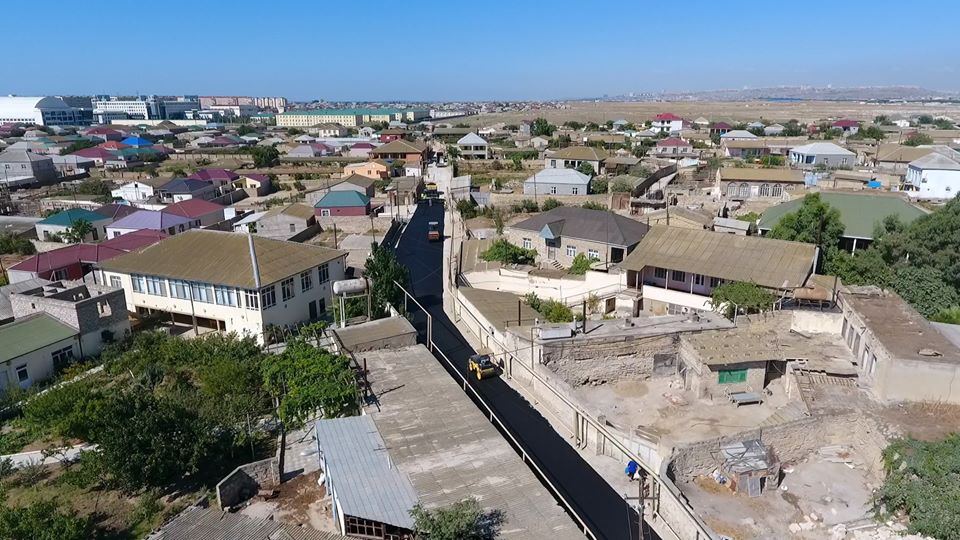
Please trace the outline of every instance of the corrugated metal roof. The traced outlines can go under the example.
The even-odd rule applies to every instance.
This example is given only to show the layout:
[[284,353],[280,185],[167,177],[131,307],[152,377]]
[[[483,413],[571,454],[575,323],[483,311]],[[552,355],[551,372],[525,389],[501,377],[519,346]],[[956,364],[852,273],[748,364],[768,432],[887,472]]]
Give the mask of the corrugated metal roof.
[[[859,193],[820,192],[819,196],[823,201],[839,211],[844,230],[843,236],[867,239],[872,239],[874,226],[890,215],[897,215],[905,225],[924,215],[925,211],[912,204],[902,196]],[[764,211],[758,225],[761,229],[770,230],[788,213],[798,211],[803,202],[802,198],[774,206]]]
[[0,363],[9,361],[41,348],[72,337],[78,335],[76,330],[45,313],[39,313],[15,321],[6,325],[0,326],[0,352]]
[[588,175],[582,173],[574,169],[566,168],[548,168],[534,174],[525,180],[524,184],[559,184],[568,185],[587,186],[591,179]]
[[148,536],[148,540],[347,540],[344,536],[334,533],[314,530],[308,527],[301,527],[272,520],[254,518],[241,514],[224,512],[215,508],[205,508],[193,506],[186,509],[165,525],[155,534]]
[[370,201],[367,196],[356,191],[350,190],[342,191],[329,191],[313,206],[316,208],[334,208],[357,207],[364,207],[368,205]]
[[624,269],[639,271],[648,266],[688,272],[735,281],[752,282],[764,287],[775,288],[792,288],[802,286],[812,271],[816,247],[810,244],[676,227],[652,226],[647,234],[621,265]]
[[409,512],[418,501],[417,495],[408,477],[396,468],[392,462],[386,445],[371,416],[360,416],[319,420],[316,424],[316,436],[318,445],[326,462],[326,473],[344,514],[389,524],[408,529],[413,529],[413,520]]
[[109,219],[108,217],[89,210],[78,208],[72,208],[50,216],[39,223],[42,225],[49,225],[70,227],[78,221],[83,220],[92,224]]

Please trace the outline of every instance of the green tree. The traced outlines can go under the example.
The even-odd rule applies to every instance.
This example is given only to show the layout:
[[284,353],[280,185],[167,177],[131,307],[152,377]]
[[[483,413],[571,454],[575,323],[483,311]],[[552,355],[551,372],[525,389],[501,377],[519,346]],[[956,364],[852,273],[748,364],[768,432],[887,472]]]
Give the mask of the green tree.
[[597,260],[596,258],[588,258],[584,253],[578,253],[575,257],[568,271],[569,274],[580,275],[584,275],[590,268],[593,262]]
[[370,293],[373,313],[373,318],[381,318],[387,314],[387,303],[400,310],[404,304],[404,292],[397,284],[409,290],[409,272],[407,268],[399,263],[392,251],[377,244],[374,244],[365,264],[365,275],[373,281]]
[[753,283],[745,282],[730,282],[725,283],[714,289],[711,295],[711,301],[715,310],[723,310],[725,316],[732,319],[737,312],[748,313],[755,313],[771,310],[777,298],[770,292]]
[[502,521],[502,516],[496,513],[498,517],[491,519],[484,515],[479,503],[476,499],[470,498],[455,503],[449,506],[428,510],[418,503],[411,509],[410,514],[414,520],[414,529],[417,533],[417,537],[426,540],[485,540],[496,536],[496,529]]
[[68,155],[83,149],[95,147],[98,145],[94,141],[86,139],[82,140],[79,140],[72,143],[61,150],[60,155]]
[[88,221],[84,219],[80,219],[75,222],[60,235],[69,243],[82,243],[94,230],[94,226]]
[[858,133],[861,137],[869,139],[873,139],[877,141],[883,140],[886,135],[877,125],[872,125],[865,128],[861,129]]
[[562,206],[564,204],[555,198],[550,197],[545,199],[541,204],[542,211],[549,211]]
[[279,152],[274,146],[256,146],[250,151],[256,168],[264,168],[273,167],[279,164]]
[[255,133],[255,130],[250,126],[246,124],[241,124],[236,130],[237,136],[242,136],[247,135],[251,133]]
[[590,192],[594,194],[600,194],[607,193],[609,188],[609,183],[607,179],[596,177],[598,178],[593,178],[590,182]]
[[8,233],[0,233],[0,254],[12,254],[14,253],[26,256],[36,254],[36,249],[32,242],[25,238]]
[[607,210],[607,207],[601,203],[593,201],[587,201],[580,206],[585,209],[596,210]]
[[478,215],[476,203],[471,199],[462,199],[456,202],[456,208],[462,219],[466,220],[474,218]]
[[584,161],[576,168],[577,171],[591,177],[596,173],[591,163]]
[[565,122],[564,122],[563,126],[574,130],[579,130],[583,128],[585,126],[581,123],[576,121],[567,121]]
[[537,254],[535,250],[522,248],[511,243],[507,239],[500,238],[493,241],[488,249],[480,254],[482,260],[493,262],[494,261],[506,264],[533,264],[536,258]]
[[945,118],[938,118],[934,120],[933,124],[935,128],[943,130],[952,130],[956,128],[953,122]]
[[0,509],[0,540],[83,540],[94,537],[94,528],[90,519],[78,517],[74,512],[62,510],[63,505],[51,500],[34,502],[24,507],[17,507],[5,506]]
[[887,115],[878,115],[874,117],[873,122],[878,125],[882,126],[886,126],[893,125],[892,120],[891,122]]
[[326,418],[340,417],[359,413],[356,377],[347,357],[333,354],[323,349],[319,349],[299,339],[289,341],[284,352],[263,364],[264,385],[267,391],[279,399],[278,416],[288,427],[301,425],[319,412]]
[[80,381],[55,387],[33,397],[23,407],[24,422],[37,432],[64,439],[91,440],[97,430],[106,398],[102,389],[102,382],[91,377]]
[[745,214],[740,215],[735,217],[735,219],[746,222],[755,223],[759,220],[760,216],[757,212],[752,211]]
[[760,158],[760,164],[764,167],[782,167],[785,163],[784,157],[776,155],[767,155]]
[[917,119],[917,123],[921,125],[930,124],[934,123],[934,119],[931,115],[925,114],[921,115],[919,115]]
[[291,127],[287,129],[287,135],[293,137],[295,137],[303,134],[304,132],[303,130],[293,127]]
[[913,146],[928,145],[933,144],[933,139],[929,134],[918,132],[914,132],[909,135],[903,144],[909,146]]
[[845,228],[841,220],[840,212],[822,200],[819,193],[806,194],[797,212],[786,213],[768,234],[769,238],[802,242],[814,244],[820,247],[822,252],[826,247],[836,246]]
[[932,267],[900,266],[894,273],[892,287],[899,295],[916,309],[923,316],[930,317],[960,304],[960,296],[955,288],[945,282],[942,272]]
[[803,135],[803,128],[796,119],[792,119],[785,124],[784,123],[784,128],[783,135],[787,137],[797,137]]
[[550,137],[557,128],[551,124],[544,118],[538,117],[532,122],[531,131],[532,136],[539,136]]
[[632,192],[634,186],[631,182],[624,180],[617,180],[611,184],[609,190],[613,193],[628,193]]
[[908,532],[945,540],[960,540],[960,496],[957,479],[960,475],[960,434],[952,434],[940,441],[926,442],[908,438],[895,440],[883,450],[882,457],[886,477],[883,484],[874,497],[874,508],[882,521],[895,513],[902,512],[909,516]]
[[513,170],[518,171],[523,170],[523,165],[521,156],[515,155],[511,158],[512,166]]
[[460,150],[457,146],[453,145],[447,145],[446,150],[447,156],[451,159],[455,159],[459,158],[461,154]]

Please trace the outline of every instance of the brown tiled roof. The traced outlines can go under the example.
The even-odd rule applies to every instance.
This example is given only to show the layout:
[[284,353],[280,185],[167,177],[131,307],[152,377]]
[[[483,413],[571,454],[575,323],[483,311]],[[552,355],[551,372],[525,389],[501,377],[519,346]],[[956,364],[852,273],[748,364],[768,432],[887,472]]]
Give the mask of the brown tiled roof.
[[373,155],[412,153],[423,153],[426,149],[426,145],[418,141],[410,141],[403,139],[397,139],[374,149],[369,152]]
[[266,213],[264,217],[277,215],[279,214],[288,215],[304,219],[309,219],[315,215],[315,209],[311,206],[301,203],[293,203],[288,206],[279,208],[273,208]]
[[603,150],[598,148],[586,146],[571,146],[558,150],[548,157],[551,159],[561,159],[587,161],[601,161],[606,159],[609,155]]
[[651,226],[649,231],[621,266],[629,270],[639,271],[648,266],[688,272],[735,281],[752,282],[767,288],[791,288],[803,286],[812,271],[816,248],[811,244],[714,232],[705,230],[660,226]]
[[101,267],[107,271],[158,276],[252,289],[280,281],[285,278],[337,258],[346,256],[346,252],[320,246],[296,243],[240,233],[193,229],[168,238],[160,242],[101,263]]

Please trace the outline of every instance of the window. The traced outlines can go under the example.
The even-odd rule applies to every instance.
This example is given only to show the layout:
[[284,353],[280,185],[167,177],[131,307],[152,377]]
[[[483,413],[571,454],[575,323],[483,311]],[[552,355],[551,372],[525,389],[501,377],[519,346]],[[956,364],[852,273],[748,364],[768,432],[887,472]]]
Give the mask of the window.
[[713,288],[719,287],[721,284],[721,278],[711,277],[710,280],[710,287]]
[[732,183],[730,183],[727,188],[727,196],[732,198],[737,196],[737,194],[738,188],[736,184]]
[[194,301],[206,303],[213,303],[212,287],[209,285],[201,283],[191,283],[191,293]]
[[675,270],[671,272],[671,279],[674,281],[680,282],[684,282],[686,277],[684,272]]
[[292,223],[290,223],[289,226],[289,232],[291,233],[295,233],[296,231],[296,224]]
[[119,276],[110,276],[109,280],[110,282],[110,286],[114,288],[122,288],[122,284],[121,280]]
[[[73,352],[73,346],[70,346],[51,352],[51,357],[55,365],[62,366],[74,357]],[[22,381],[24,379],[19,379]]]
[[598,250],[592,249],[588,249],[587,255],[588,259],[599,260],[600,260],[600,255]]
[[330,210],[328,209],[321,209],[320,214],[322,216],[330,216]]
[[318,267],[319,277],[319,284],[324,284],[329,282],[329,264],[326,263]]
[[286,279],[281,282],[282,300],[287,301],[294,297],[294,280],[292,277]]
[[747,369],[737,369],[735,370],[722,370],[718,371],[718,384],[727,384],[742,383],[746,381],[747,377]]
[[189,285],[187,282],[180,280],[169,280],[170,296],[174,298],[183,299],[189,299]]
[[705,276],[704,276],[700,274],[694,274],[694,284],[697,286],[703,286],[705,281]]
[[574,195],[578,195],[579,193],[579,188],[577,187],[572,187],[571,190],[571,194]]
[[166,296],[166,285],[163,279],[154,276],[146,277],[146,292],[151,295],[160,296]]
[[660,279],[666,279],[667,277],[667,270],[663,268],[655,267],[654,270],[654,274],[655,278]]
[[51,281],[58,281],[65,280],[69,277],[66,269],[59,269],[54,271],[51,275]]
[[271,285],[271,286],[261,289],[260,293],[260,297],[261,303],[263,309],[267,309],[272,307],[276,305],[276,294],[275,287]]
[[301,286],[301,291],[305,292],[313,288],[312,275],[312,271],[308,270],[300,274]]
[[525,249],[532,249],[532,242],[530,238],[523,238],[522,241],[522,247]]
[[216,304],[222,305],[233,306],[237,306],[237,299],[236,292],[233,288],[221,286],[214,286],[214,293]]
[[770,186],[769,184],[762,184],[759,189],[759,196],[764,197],[769,197],[771,193]]
[[775,197],[781,197],[783,193],[783,189],[781,185],[777,184],[775,184],[772,189],[772,196]]
[[744,198],[748,198],[750,194],[750,188],[749,184],[745,183],[741,183],[739,187],[739,197]]
[[133,291],[140,293],[143,293],[145,289],[144,281],[144,277],[139,275],[132,275],[131,278]]
[[567,247],[566,245],[566,255],[569,257],[575,257],[577,254],[577,247],[572,245],[568,245]]
[[550,186],[550,194],[557,194],[557,188],[554,184],[554,186]]
[[28,370],[26,365],[23,365],[16,368],[16,372],[17,376],[19,382],[23,383],[29,381],[29,375]]
[[256,291],[250,290],[245,290],[244,293],[245,301],[245,305],[246,309],[253,310],[259,310],[259,297]]

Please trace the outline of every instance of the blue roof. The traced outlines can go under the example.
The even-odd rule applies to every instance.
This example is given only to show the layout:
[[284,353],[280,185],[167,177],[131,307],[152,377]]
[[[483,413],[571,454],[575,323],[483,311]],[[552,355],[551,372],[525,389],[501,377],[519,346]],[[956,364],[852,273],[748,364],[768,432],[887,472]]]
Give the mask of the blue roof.
[[106,219],[106,217],[90,210],[76,208],[66,210],[53,215],[39,222],[41,225],[53,225],[57,226],[70,227],[76,222],[82,220],[92,223]]
[[122,140],[121,143],[131,146],[138,147],[148,146],[152,146],[155,144],[150,140],[135,136],[131,136]]
[[358,192],[351,190],[343,191],[331,191],[324,195],[314,206],[318,208],[345,207],[364,207],[368,205],[370,200],[367,196]]

